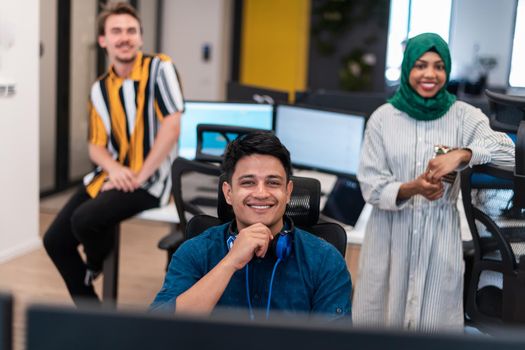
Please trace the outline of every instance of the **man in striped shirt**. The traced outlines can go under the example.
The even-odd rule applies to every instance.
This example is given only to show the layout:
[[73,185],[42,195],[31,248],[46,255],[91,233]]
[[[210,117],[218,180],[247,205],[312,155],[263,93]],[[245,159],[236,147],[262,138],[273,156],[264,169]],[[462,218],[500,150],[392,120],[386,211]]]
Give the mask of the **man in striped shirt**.
[[[111,64],[109,71],[95,82],[91,90],[89,120],[89,156],[96,166],[95,170],[84,178],[84,186],[70,200],[59,214],[44,236],[45,248],[61,274],[71,295],[77,305],[83,298],[98,299],[91,282],[101,272],[103,260],[114,246],[110,229],[121,221],[147,209],[167,203],[171,189],[170,174],[171,163],[176,155],[176,145],[180,129],[180,120],[184,105],[181,88],[175,68],[169,57],[161,54],[151,56],[142,53],[142,26],[135,9],[126,3],[110,3],[100,14],[98,20],[98,43],[106,52]],[[77,250],[79,244],[83,245],[86,261],[82,259]]]

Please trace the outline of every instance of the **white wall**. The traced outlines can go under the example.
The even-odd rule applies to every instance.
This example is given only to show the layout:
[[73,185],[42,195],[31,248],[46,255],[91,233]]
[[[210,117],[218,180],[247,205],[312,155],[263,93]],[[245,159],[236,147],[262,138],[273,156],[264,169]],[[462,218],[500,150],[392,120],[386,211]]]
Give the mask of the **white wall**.
[[4,98],[0,97],[0,158],[2,166],[0,173],[0,183],[2,187],[0,198],[0,262],[33,248],[39,244],[38,231],[38,202],[39,191],[38,187],[39,155],[38,149],[39,131],[39,61],[38,57],[39,47],[39,0],[26,0],[22,2],[9,0],[0,0],[0,22],[9,24],[15,39],[13,47],[2,58],[2,66],[0,74],[8,74],[16,83],[17,92],[15,96]]
[[[161,44],[161,52],[168,54],[174,60],[182,82],[183,90],[186,99],[215,100],[222,100],[225,96],[225,88],[229,75],[229,71],[231,43],[232,0],[168,0],[164,2],[162,35]],[[202,61],[202,49],[204,44],[209,44],[211,48],[211,59],[207,62]]]
[[498,86],[507,86],[514,26],[514,15],[516,0],[457,0],[453,2],[450,42],[451,53],[454,63],[452,76],[468,74],[473,62],[473,56],[475,52],[475,46],[479,47],[478,55],[483,56],[494,56],[498,62],[497,66],[489,73],[488,84]]
[[156,31],[157,20],[156,20],[158,1],[156,0],[141,0],[138,4],[138,8],[140,17],[142,22],[143,30],[143,41],[144,39],[143,51],[147,53],[155,53]]

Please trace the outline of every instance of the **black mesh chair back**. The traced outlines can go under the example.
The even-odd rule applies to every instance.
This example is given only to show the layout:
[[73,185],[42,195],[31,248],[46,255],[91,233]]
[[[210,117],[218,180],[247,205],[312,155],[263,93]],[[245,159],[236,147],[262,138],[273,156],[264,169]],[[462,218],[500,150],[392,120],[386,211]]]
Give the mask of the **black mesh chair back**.
[[491,128],[498,131],[510,133],[515,133],[521,121],[525,120],[525,97],[519,96],[514,96],[498,93],[488,90],[485,91],[488,98],[490,107],[490,116],[489,114]]
[[525,209],[525,96],[514,96],[497,93],[486,90],[486,94],[489,100],[490,108],[490,125],[495,130],[508,133],[516,134],[515,163],[514,185],[515,189],[515,196],[513,200],[515,206]]
[[[324,223],[318,224],[319,217],[320,195],[321,193],[319,181],[312,178],[292,176],[291,179],[294,185],[290,201],[287,206],[286,213],[294,222],[295,226],[303,229],[325,240],[335,246],[344,258],[346,251],[347,239],[346,232],[341,226],[335,223]],[[224,174],[220,176],[219,184],[217,214],[219,218],[215,218],[208,215],[200,215],[195,217],[188,222],[186,237],[189,238],[196,236],[208,228],[233,220],[234,216],[232,207],[226,202],[222,189],[222,183],[227,180]]]
[[219,166],[205,162],[190,160],[178,156],[172,164],[172,192],[180,222],[179,224],[182,232],[185,232],[188,219],[196,215],[203,214],[214,214],[217,206],[217,187],[218,181],[221,171]]
[[461,187],[464,208],[469,227],[473,238],[474,250],[474,258],[471,275],[465,277],[471,280],[467,286],[465,312],[474,323],[480,324],[525,322],[525,257],[525,218],[522,213],[513,206],[514,189],[513,184],[514,169],[487,165],[465,169],[461,174]]
[[188,221],[192,216],[207,213],[215,213],[217,204],[217,186],[218,178],[221,172],[219,166],[214,164],[186,159],[178,156],[172,164],[171,174],[172,186],[172,193],[180,223],[167,235],[160,240],[158,244],[159,248],[167,251],[167,268],[175,251],[185,239],[184,235]]

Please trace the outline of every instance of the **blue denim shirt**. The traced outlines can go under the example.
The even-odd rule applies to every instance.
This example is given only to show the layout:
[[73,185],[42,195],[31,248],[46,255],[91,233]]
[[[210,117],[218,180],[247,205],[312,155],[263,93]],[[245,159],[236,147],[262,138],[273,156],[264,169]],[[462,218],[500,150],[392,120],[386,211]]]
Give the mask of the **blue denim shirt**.
[[[344,259],[332,245],[317,237],[296,227],[293,233],[293,249],[291,255],[278,265],[274,279],[271,300],[271,310],[278,310],[285,313],[311,313],[322,314],[331,319],[335,319],[350,316],[351,306],[351,279]],[[174,253],[162,288],[157,295],[151,307],[153,310],[162,309],[174,312],[177,297],[191,287],[217,265],[228,252],[226,242],[228,235],[228,223],[220,226],[212,227],[193,239],[187,241]],[[265,309],[268,297],[270,278],[276,261],[275,257],[268,254],[264,259],[254,258],[249,264],[249,288],[251,301],[253,309]],[[223,307],[248,308],[246,289],[246,275],[244,268],[234,274],[217,305]]]

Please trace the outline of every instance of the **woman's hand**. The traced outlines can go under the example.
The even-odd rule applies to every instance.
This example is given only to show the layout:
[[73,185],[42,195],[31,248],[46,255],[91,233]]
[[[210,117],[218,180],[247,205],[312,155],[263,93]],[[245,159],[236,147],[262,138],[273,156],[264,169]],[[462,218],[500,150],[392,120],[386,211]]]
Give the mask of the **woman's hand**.
[[442,197],[444,192],[444,187],[441,181],[433,182],[428,181],[428,172],[422,174],[415,179],[409,182],[405,183],[400,186],[397,198],[399,200],[405,200],[419,194],[426,198],[427,200],[432,201],[436,200]]
[[460,165],[465,164],[469,162],[472,156],[472,152],[467,149],[458,149],[449,152],[445,154],[440,155],[430,160],[427,166],[427,169],[425,173],[427,181],[434,183],[441,181],[443,177],[452,172],[458,169]]

